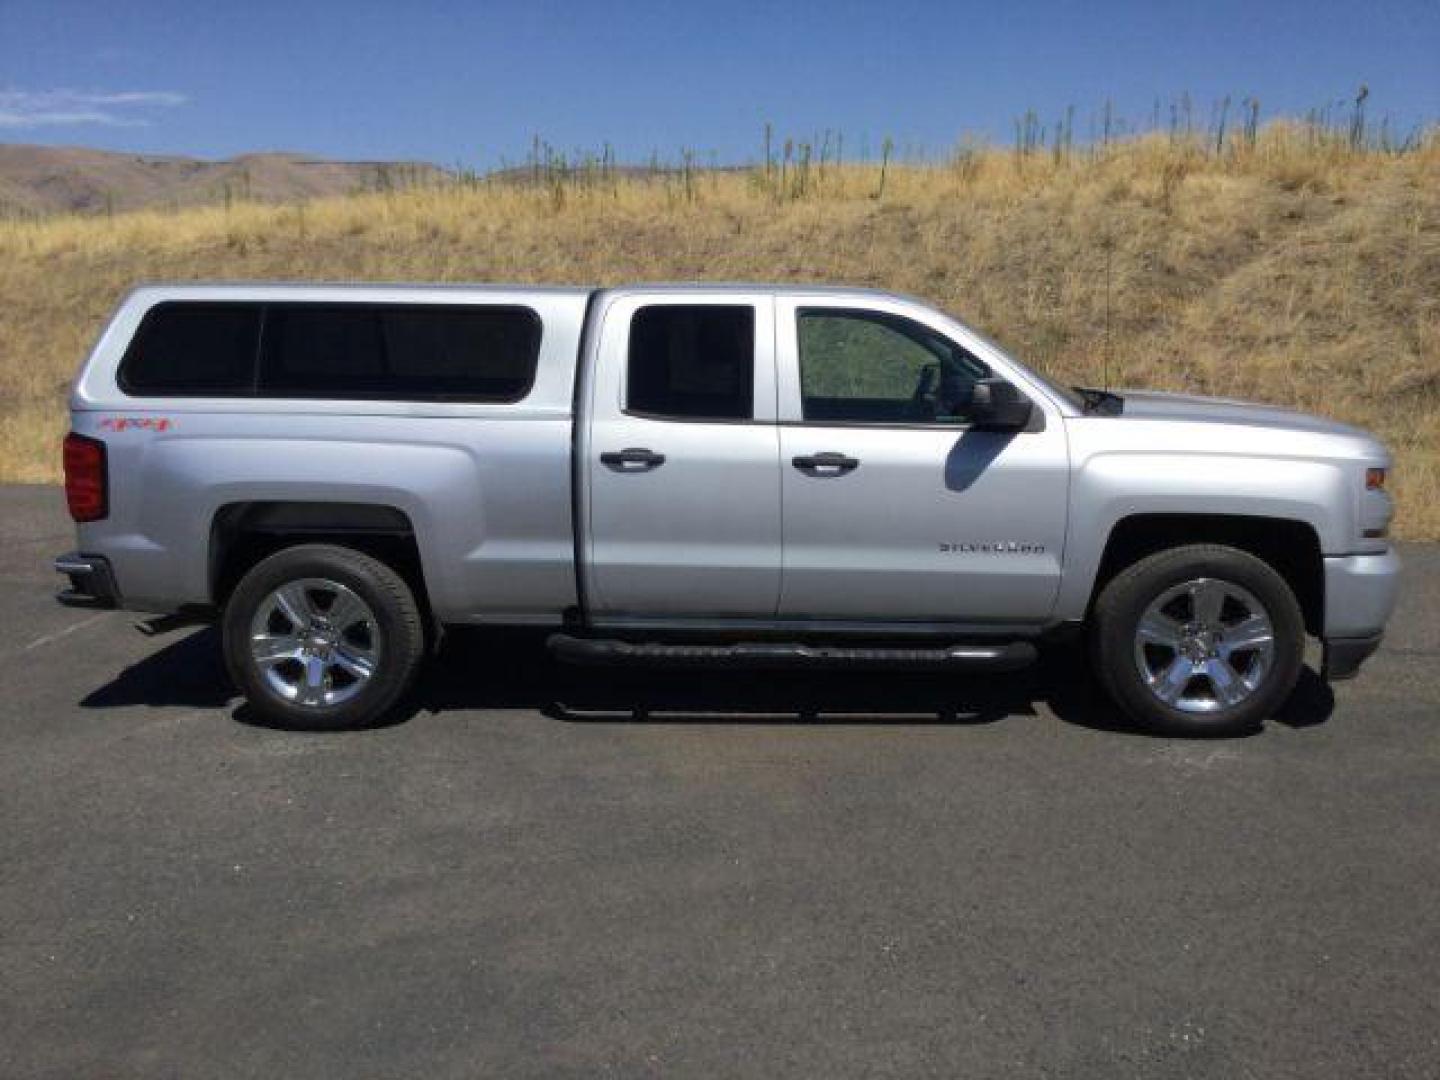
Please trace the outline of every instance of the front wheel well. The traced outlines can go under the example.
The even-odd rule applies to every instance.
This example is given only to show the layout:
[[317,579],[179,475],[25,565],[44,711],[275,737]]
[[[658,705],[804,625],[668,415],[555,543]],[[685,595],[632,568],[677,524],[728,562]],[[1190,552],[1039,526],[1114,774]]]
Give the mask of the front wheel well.
[[1140,559],[1161,550],[1197,543],[1223,544],[1250,553],[1270,565],[1285,579],[1300,605],[1307,632],[1318,637],[1324,622],[1324,567],[1318,535],[1310,524],[1298,520],[1232,515],[1146,514],[1121,519],[1111,530],[1087,607],[1087,618],[1102,590],[1117,574]]

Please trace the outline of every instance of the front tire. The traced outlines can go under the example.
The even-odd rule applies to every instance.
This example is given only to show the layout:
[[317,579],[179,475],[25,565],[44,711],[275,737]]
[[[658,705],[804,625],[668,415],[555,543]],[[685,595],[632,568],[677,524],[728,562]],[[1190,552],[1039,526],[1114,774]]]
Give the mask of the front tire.
[[359,551],[335,545],[307,544],[284,549],[259,562],[240,580],[226,606],[222,622],[224,656],[229,672],[260,719],[277,726],[311,729],[342,729],[370,726],[385,719],[411,684],[424,651],[425,634],[420,611],[410,588],[395,570]]
[[1097,676],[1113,700],[1131,717],[1153,730],[1176,735],[1234,735],[1254,730],[1290,697],[1303,663],[1304,624],[1299,604],[1286,581],[1268,564],[1246,552],[1222,545],[1190,545],[1155,553],[1126,568],[1106,585],[1095,605],[1091,637],[1093,663]]

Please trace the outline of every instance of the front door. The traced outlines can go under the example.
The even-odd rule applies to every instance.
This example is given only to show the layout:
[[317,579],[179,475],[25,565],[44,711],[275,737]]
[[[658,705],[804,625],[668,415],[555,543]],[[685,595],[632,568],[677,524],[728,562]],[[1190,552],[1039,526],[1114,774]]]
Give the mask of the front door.
[[993,372],[975,353],[897,304],[857,307],[832,297],[776,302],[779,350],[784,556],[781,617],[859,620],[1034,624],[1050,616],[1058,590],[1068,495],[1068,457],[1062,419],[1052,413],[1040,431],[990,432],[971,429],[965,410],[975,381]]
[[591,615],[606,617],[773,617],[779,600],[781,548],[779,438],[776,426],[773,298],[768,295],[700,290],[649,295],[621,294],[605,308],[589,391],[591,424],[582,445],[588,483],[583,507],[587,554],[583,580]]

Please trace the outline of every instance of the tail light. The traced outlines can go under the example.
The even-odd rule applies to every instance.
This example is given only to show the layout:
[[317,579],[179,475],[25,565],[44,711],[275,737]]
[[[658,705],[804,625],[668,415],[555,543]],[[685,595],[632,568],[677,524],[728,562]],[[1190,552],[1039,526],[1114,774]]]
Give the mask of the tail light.
[[70,514],[75,522],[90,522],[105,518],[108,513],[108,487],[106,446],[102,441],[70,432],[64,439],[63,452],[66,497]]

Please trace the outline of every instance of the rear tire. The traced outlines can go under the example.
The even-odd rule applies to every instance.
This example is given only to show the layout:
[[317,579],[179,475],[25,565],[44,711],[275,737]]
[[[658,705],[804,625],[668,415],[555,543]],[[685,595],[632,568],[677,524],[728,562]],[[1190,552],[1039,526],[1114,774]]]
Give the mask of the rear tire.
[[1302,666],[1305,630],[1300,606],[1286,581],[1269,564],[1246,552],[1222,545],[1190,545],[1155,553],[1126,568],[1106,585],[1095,605],[1091,630],[1091,656],[1096,675],[1112,699],[1132,718],[1154,731],[1183,736],[1234,735],[1252,731],[1286,702],[1295,687]]
[[338,545],[308,544],[286,548],[257,563],[241,580],[229,598],[222,620],[223,649],[228,671],[256,713],[265,722],[284,727],[331,730],[371,726],[385,720],[412,683],[425,649],[425,632],[421,613],[409,586],[393,569],[368,555]]

